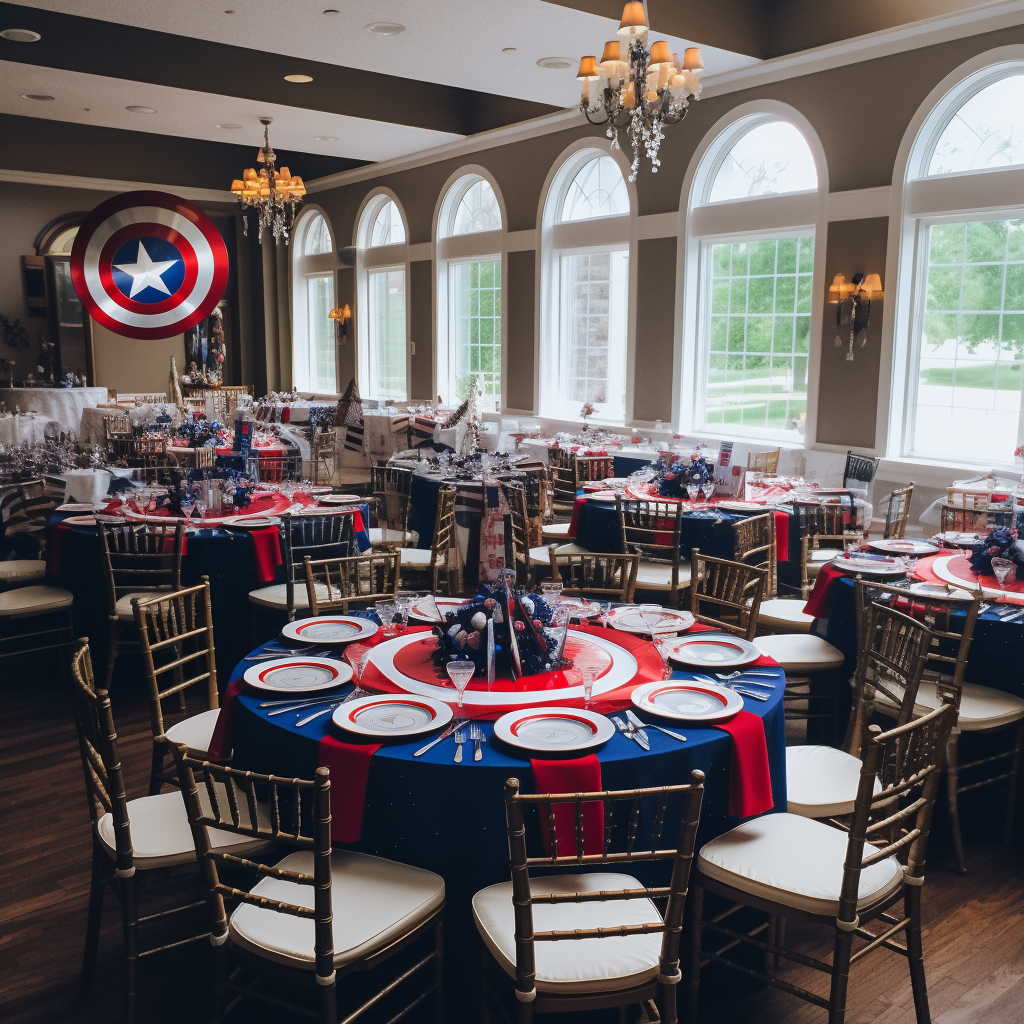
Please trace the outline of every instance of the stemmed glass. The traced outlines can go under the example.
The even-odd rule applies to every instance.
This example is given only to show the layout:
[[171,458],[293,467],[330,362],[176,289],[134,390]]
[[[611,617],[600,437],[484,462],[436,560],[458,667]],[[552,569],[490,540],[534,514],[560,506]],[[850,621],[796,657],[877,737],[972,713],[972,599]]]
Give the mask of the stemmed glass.
[[1009,559],[998,557],[993,557],[991,561],[993,573],[1002,588],[1007,582],[1011,572],[1014,572],[1016,580],[1016,566],[1014,562]]
[[397,635],[400,626],[393,621],[396,613],[396,603],[392,601],[379,601],[375,603],[375,610],[381,622],[383,637],[390,639]]
[[560,600],[563,587],[561,581],[545,580],[540,584],[541,595],[548,603],[554,606],[557,605]]
[[641,604],[637,606],[640,617],[646,631],[654,638],[657,632],[662,619],[662,606],[658,604]]
[[584,693],[584,699],[585,707],[589,708],[592,698],[593,688],[596,677],[596,672],[594,666],[590,665],[584,665],[579,668],[581,676]]
[[418,595],[415,591],[399,591],[397,592],[394,604],[396,612],[400,614],[402,618],[402,626],[407,627],[412,606]]
[[695,503],[697,498],[701,492],[700,484],[696,482],[688,481],[685,486],[687,494],[691,503]]
[[716,483],[713,479],[703,481],[701,489],[707,503],[710,504],[714,495]]
[[463,696],[468,683],[475,673],[476,667],[472,661],[466,660],[453,660],[446,663],[446,670],[458,693],[457,707],[463,707]]

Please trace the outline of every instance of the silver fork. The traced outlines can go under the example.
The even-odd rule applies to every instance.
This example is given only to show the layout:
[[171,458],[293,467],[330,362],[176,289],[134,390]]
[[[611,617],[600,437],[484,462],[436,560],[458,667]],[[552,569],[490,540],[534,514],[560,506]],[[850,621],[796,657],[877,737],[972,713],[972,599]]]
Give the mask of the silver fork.
[[478,725],[474,724],[470,726],[469,738],[473,741],[474,751],[473,757],[474,761],[478,761],[482,760],[482,744],[485,740],[484,734],[482,728]]
[[334,711],[342,705],[360,697],[366,695],[367,691],[361,690],[357,687],[349,694],[345,697],[329,703],[326,707],[296,722],[296,726],[303,726],[309,722],[321,716]]
[[454,757],[454,763],[461,763],[463,759],[463,746],[467,738],[465,730],[460,729],[455,732],[453,737],[457,745]]

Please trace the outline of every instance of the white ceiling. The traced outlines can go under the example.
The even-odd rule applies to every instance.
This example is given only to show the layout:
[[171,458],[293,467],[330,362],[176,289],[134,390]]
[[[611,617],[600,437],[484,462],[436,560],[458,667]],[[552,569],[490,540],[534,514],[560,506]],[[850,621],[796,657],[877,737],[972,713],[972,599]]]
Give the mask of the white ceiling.
[[[259,117],[272,116],[271,141],[274,148],[371,161],[384,160],[413,153],[464,137],[460,135],[305,109],[31,65],[0,61],[0,113],[12,114],[158,134],[253,146],[253,158],[264,137]],[[140,114],[125,110],[130,104],[155,108],[156,114]],[[54,101],[35,101],[22,98],[22,93],[54,95]],[[242,130],[225,130],[215,127],[220,123],[240,124]],[[316,142],[316,135],[336,137],[336,142]]]
[[[371,4],[349,0],[41,0],[13,0],[27,8],[37,8],[297,57],[296,74],[304,71],[301,58],[561,106],[577,106],[580,88],[575,80],[576,62],[584,54],[600,55],[605,40],[613,38],[617,22],[537,0],[376,0]],[[702,47],[708,76],[759,63],[755,58],[711,47]],[[390,37],[374,36],[363,29],[371,22],[396,22],[406,26],[406,32]],[[538,68],[537,59],[550,56],[572,57],[573,66],[565,71]],[[651,38],[667,38],[676,52],[700,42],[654,34]],[[22,27],[31,28],[31,14],[27,12]],[[338,9],[339,15],[325,16],[323,10]],[[517,47],[515,53],[502,53],[506,47]]]

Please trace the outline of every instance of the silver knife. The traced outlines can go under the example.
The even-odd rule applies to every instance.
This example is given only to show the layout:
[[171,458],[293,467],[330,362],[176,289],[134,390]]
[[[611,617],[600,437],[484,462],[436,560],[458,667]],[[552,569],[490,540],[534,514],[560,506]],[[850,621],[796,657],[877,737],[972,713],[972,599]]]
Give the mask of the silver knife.
[[649,743],[640,737],[634,727],[628,726],[619,716],[612,716],[612,720],[616,727],[621,732],[627,737],[637,743],[643,750],[649,750]]
[[636,716],[632,710],[627,709],[625,713],[628,721],[634,728],[637,736],[647,742],[649,750],[649,738],[644,729],[645,723]]
[[414,752],[413,756],[420,756],[426,752],[438,743],[452,735],[457,729],[462,727],[468,719],[456,719],[443,732],[425,745]]

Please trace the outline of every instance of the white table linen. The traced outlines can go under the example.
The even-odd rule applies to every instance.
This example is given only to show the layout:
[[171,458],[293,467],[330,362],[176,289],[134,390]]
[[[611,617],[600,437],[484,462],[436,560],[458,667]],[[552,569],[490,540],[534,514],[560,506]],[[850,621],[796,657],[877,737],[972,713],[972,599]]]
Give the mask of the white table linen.
[[6,415],[0,416],[0,444],[11,445],[42,442],[45,438],[45,426],[49,419],[45,416],[28,413],[20,415]]
[[81,388],[0,388],[0,402],[6,403],[7,410],[13,412],[16,406],[23,412],[37,411],[44,420],[56,420],[60,425],[62,431],[80,433],[83,410],[107,402],[108,390],[102,387]]

